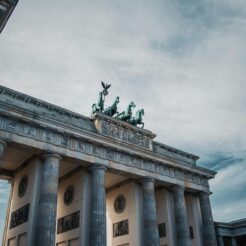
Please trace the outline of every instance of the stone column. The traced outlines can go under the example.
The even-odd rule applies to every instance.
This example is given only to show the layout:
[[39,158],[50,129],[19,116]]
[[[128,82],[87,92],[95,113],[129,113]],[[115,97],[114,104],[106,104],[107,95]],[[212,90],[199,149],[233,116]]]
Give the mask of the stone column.
[[0,139],[0,165],[1,163],[2,157],[4,153],[5,149],[7,145],[8,144],[4,141]]
[[202,218],[203,226],[203,236],[204,246],[217,246],[215,230],[213,219],[210,202],[209,197],[209,193],[205,192],[201,192],[199,195],[200,205]]
[[224,244],[223,237],[219,235],[218,238],[218,246],[224,246]]
[[153,178],[149,178],[147,177],[143,179],[142,178],[143,196],[143,229],[144,239],[143,241],[145,246],[158,246],[160,245],[157,221],[157,214],[155,198],[154,183],[155,182]]
[[7,245],[7,241],[6,243],[7,238],[7,234],[9,222],[10,213],[11,203],[13,195],[14,179],[10,179],[9,182],[11,186],[9,198],[8,203],[6,214],[5,225],[3,234],[2,245],[3,246]]
[[231,240],[231,246],[237,246],[236,238],[234,237],[232,237]]
[[187,246],[191,246],[191,242],[189,230],[188,219],[186,208],[184,193],[184,187],[180,186],[177,185],[172,188],[173,192],[174,204],[175,220],[176,224],[177,242],[177,245]]
[[106,205],[105,182],[105,175],[106,167],[102,165],[96,164],[95,164],[90,168],[91,172],[91,211],[90,238],[90,245],[93,246],[106,246]]
[[38,214],[37,218],[36,239],[36,246],[55,246],[56,228],[56,224],[57,202],[57,198],[59,175],[59,163],[61,159],[61,156],[52,153],[48,153],[44,155],[44,163],[42,171],[41,189],[40,193]]

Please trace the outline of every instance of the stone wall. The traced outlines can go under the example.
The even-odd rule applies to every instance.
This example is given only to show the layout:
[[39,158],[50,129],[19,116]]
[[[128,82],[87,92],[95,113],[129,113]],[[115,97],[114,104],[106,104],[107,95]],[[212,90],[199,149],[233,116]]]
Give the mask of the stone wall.
[[[106,197],[107,219],[107,246],[130,245],[134,245],[138,246],[142,245],[141,239],[142,235],[141,229],[142,225],[141,221],[142,219],[142,203],[141,190],[138,184],[134,182],[129,183],[123,186],[113,190],[107,193]],[[117,226],[116,222],[117,223],[121,222],[128,220],[129,233],[121,236],[114,235],[113,229],[113,225]],[[114,207],[115,199],[120,195],[124,195],[126,203],[124,211],[120,213],[116,212]]]
[[[10,244],[10,245],[27,246],[34,246],[36,223],[36,218],[38,206],[39,193],[40,172],[41,174],[42,162],[37,158],[28,163],[25,167],[16,173],[13,185],[13,194],[10,209],[10,213],[8,223],[8,228],[6,236],[6,241],[4,246]],[[19,185],[24,176],[28,178],[26,191],[22,195],[23,191],[20,191]]]

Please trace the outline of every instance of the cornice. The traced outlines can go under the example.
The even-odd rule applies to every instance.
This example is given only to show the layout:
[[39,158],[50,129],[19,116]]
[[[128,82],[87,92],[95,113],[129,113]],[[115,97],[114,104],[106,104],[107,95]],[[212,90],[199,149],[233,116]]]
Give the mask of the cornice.
[[186,152],[170,146],[164,144],[156,141],[153,141],[154,147],[155,145],[164,149],[170,152],[171,153],[177,154],[191,159],[195,161],[197,161],[200,157],[190,153]]
[[6,0],[4,1],[0,0],[0,5],[2,12],[5,12],[1,14],[3,15],[3,16],[0,21],[0,34],[1,32],[5,26],[12,13],[18,2],[18,0]]

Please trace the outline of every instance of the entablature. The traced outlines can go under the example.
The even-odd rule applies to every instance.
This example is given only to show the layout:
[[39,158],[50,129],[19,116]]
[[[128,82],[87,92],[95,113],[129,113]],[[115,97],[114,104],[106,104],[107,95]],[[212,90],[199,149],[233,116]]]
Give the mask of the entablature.
[[[35,146],[46,151],[54,149],[62,155],[67,155],[69,152],[73,158],[80,158],[86,161],[93,162],[99,161],[114,168],[122,168],[129,167],[134,168],[135,172],[142,170],[159,176],[160,180],[164,177],[168,177],[173,183],[175,180],[191,183],[205,187],[208,187],[208,180],[214,177],[216,173],[212,171],[191,164],[186,162],[181,158],[176,158],[172,155],[163,155],[157,151],[153,151],[154,147],[157,143],[152,141],[155,136],[152,132],[142,129],[103,115],[99,114],[94,115],[91,119],[71,113],[71,119],[74,117],[82,121],[80,123],[86,122],[87,127],[81,127],[76,121],[76,125],[68,123],[70,111],[61,111],[59,118],[54,117],[53,113],[57,114],[59,107],[54,106],[50,111],[48,105],[41,101],[42,105],[37,106],[40,100],[34,99],[24,95],[5,90],[1,86],[0,113],[0,136],[8,141],[15,141],[21,144]],[[191,158],[196,159],[197,157],[182,151],[182,155],[186,155],[185,158]],[[176,155],[181,154],[174,148]]]

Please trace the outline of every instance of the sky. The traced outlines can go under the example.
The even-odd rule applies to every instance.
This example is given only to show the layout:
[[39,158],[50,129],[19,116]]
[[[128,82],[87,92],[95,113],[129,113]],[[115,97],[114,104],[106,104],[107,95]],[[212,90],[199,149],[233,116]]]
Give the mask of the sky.
[[[246,90],[246,0],[140,0],[96,0],[92,1],[78,0],[71,1],[57,0],[24,0],[20,0],[0,37],[0,84],[84,115],[89,116],[92,104],[97,101],[98,93],[101,89],[100,80],[112,84],[105,104],[110,105],[116,96],[120,97],[119,111],[124,110],[128,103],[133,100],[138,108],[145,108],[145,128],[157,134],[156,140],[168,145],[173,146],[200,156],[197,165],[206,167],[219,173],[210,181],[213,216],[216,221],[231,221],[246,217]],[[9,185],[2,181],[0,185],[0,236],[3,227],[9,190]]]

